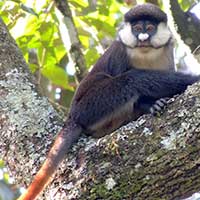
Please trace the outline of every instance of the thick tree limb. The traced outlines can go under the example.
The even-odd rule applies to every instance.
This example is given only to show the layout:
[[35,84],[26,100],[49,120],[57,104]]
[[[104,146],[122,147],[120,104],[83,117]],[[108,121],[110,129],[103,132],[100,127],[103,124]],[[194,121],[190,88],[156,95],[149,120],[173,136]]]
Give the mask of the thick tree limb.
[[85,145],[81,141],[68,157],[68,160],[64,161],[61,167],[62,173],[56,174],[53,184],[48,189],[46,199],[50,198],[48,193],[57,187],[59,192],[52,194],[54,199],[142,199],[181,199],[190,195],[199,190],[200,186],[200,161],[199,157],[200,149],[200,131],[199,127],[200,123],[199,113],[200,105],[200,89],[198,83],[189,89],[185,94],[179,97],[173,104],[169,105],[167,110],[159,117],[144,116],[135,123],[132,123],[122,128],[111,135],[103,138],[97,141],[93,140],[88,140]]
[[[200,151],[200,88],[198,83],[189,89],[184,95],[179,96],[175,102],[169,105],[167,110],[159,117],[144,116],[135,123],[132,123],[122,128],[114,133],[99,140],[81,138],[70,154],[66,155],[67,159],[63,161],[52,182],[40,199],[92,199],[142,199],[180,199],[189,195],[199,190],[200,186],[200,161],[199,157]],[[13,176],[19,185],[28,185],[33,176],[43,161],[53,139],[60,126],[59,119],[55,112],[46,99],[39,96],[35,91],[34,86],[29,77],[31,76],[23,59],[12,38],[9,36],[5,27],[0,20],[0,38],[5,37],[1,42],[0,56],[2,65],[0,65],[1,74],[0,85],[0,156],[5,160],[10,172]]]
[[[48,102],[46,98],[40,96],[36,90],[32,76],[30,73],[22,54],[12,37],[10,36],[6,27],[0,19],[0,63],[0,159],[7,161],[6,166],[9,166],[10,174],[14,177],[18,177],[22,184],[27,180],[23,173],[31,174],[29,170],[34,171],[34,168],[30,169],[29,167],[35,163],[40,162],[35,155],[42,153],[41,146],[46,147],[51,143],[48,139],[57,133],[60,127],[61,121],[53,108]],[[22,170],[21,166],[24,166],[24,173]],[[20,171],[16,171],[17,167]]]

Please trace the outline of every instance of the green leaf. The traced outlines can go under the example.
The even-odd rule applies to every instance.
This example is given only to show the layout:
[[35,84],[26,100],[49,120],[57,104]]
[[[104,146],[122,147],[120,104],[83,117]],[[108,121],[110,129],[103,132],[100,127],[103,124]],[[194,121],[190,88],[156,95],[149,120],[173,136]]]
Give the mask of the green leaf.
[[105,21],[89,17],[86,20],[88,24],[92,25],[90,26],[94,26],[96,27],[98,32],[103,32],[112,36],[115,34],[115,30],[116,31],[114,26],[110,24]]
[[4,181],[7,183],[9,182],[9,174],[8,173],[4,173],[3,176]]
[[31,16],[29,16],[27,23],[25,28],[24,35],[31,35],[36,34],[37,31],[41,24],[39,23],[38,22],[35,17]]
[[85,2],[87,1],[79,0],[69,0],[70,5],[71,4],[76,8],[83,9],[87,7],[88,5],[89,4]]
[[38,71],[38,65],[34,64],[29,64],[29,67],[32,73],[34,73],[37,69]]
[[51,41],[53,40],[53,35],[56,29],[55,28],[54,23],[50,22],[44,22],[46,23],[42,23],[38,30],[40,34],[40,38],[41,40],[44,44],[44,45],[48,46],[51,45]]
[[189,9],[194,2],[195,4],[195,1],[193,0],[179,0],[179,2],[181,6],[181,8],[185,11]]
[[54,53],[55,56],[58,64],[60,61],[66,53],[66,49],[64,48],[63,44],[58,45],[56,46],[55,44]]
[[94,48],[90,48],[92,49],[88,49],[85,55],[85,59],[86,59],[87,66],[89,66],[89,67],[94,64],[99,57],[99,55],[96,49]]
[[71,88],[67,85],[68,81],[68,77],[67,74],[64,69],[60,68],[59,66],[53,65],[47,65],[41,69],[43,70],[41,71],[43,75],[53,82],[53,83],[66,89],[67,89]]
[[0,159],[0,168],[2,168],[6,165],[4,165],[4,161]]
[[10,0],[16,3],[20,3],[20,0]]

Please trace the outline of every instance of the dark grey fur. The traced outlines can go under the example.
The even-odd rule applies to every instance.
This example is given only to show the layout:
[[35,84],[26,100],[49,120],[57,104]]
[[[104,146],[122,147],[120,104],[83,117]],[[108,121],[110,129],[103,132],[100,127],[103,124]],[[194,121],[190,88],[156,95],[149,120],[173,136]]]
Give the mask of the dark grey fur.
[[148,18],[146,19],[156,20],[158,22],[167,22],[167,14],[162,11],[161,11],[159,7],[153,4],[149,3],[144,3],[146,4],[137,5],[131,9],[126,13],[124,17],[126,22],[132,22],[134,21],[142,18],[144,19]]

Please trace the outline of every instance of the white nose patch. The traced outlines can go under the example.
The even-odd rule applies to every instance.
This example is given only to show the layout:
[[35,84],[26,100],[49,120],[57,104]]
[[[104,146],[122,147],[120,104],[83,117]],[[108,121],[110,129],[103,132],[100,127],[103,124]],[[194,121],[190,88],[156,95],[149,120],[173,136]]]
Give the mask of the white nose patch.
[[148,39],[149,38],[149,34],[145,33],[141,33],[138,35],[138,39],[141,41],[144,41]]

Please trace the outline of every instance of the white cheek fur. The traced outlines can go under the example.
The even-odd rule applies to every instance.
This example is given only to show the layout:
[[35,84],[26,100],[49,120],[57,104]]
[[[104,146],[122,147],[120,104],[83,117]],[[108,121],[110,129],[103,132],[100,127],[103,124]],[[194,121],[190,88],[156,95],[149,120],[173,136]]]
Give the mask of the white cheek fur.
[[156,48],[157,47],[164,46],[169,40],[172,36],[172,34],[169,28],[165,23],[161,22],[158,26],[157,31],[157,33],[153,36],[151,40],[151,44]]
[[123,44],[125,44],[125,45],[130,47],[133,48],[135,47],[137,43],[137,39],[133,34],[131,30],[131,25],[129,23],[125,23],[127,24],[124,24],[123,28],[119,31],[118,35]]

